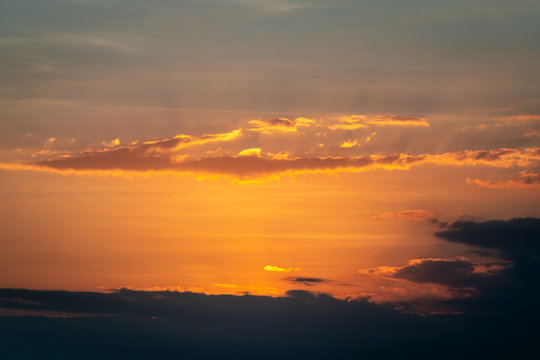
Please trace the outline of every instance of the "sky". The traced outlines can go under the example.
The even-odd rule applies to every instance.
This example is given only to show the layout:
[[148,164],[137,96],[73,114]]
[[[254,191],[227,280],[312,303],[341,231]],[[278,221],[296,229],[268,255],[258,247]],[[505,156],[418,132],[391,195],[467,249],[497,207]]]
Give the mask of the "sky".
[[[459,0],[155,0],[8,0],[0,2],[0,331],[14,343],[29,336],[35,321],[48,328],[50,319],[77,319],[78,329],[128,326],[116,317],[149,316],[178,321],[177,311],[222,308],[218,321],[192,318],[191,329],[201,326],[191,345],[208,331],[231,328],[228,316],[238,316],[245,325],[248,308],[275,330],[267,311],[286,317],[295,308],[301,312],[286,320],[303,331],[309,314],[323,308],[322,323],[330,327],[334,314],[352,314],[350,319],[377,321],[397,329],[389,338],[405,347],[400,329],[416,328],[425,337],[431,327],[447,326],[449,343],[464,325],[488,331],[489,320],[503,326],[520,325],[526,310],[513,312],[522,297],[538,297],[540,287],[533,274],[539,274],[540,182],[540,6],[537,1]],[[61,345],[64,356],[88,358],[77,342]],[[342,344],[351,344],[354,325],[342,319]],[[332,349],[337,343],[322,331],[313,336]],[[116,307],[124,301],[138,305],[141,313]],[[213,347],[234,344],[234,339],[220,337]],[[243,336],[260,329],[249,324],[236,335]],[[12,358],[36,357],[12,348]],[[214,355],[190,346],[186,354]],[[510,344],[529,344],[520,333]],[[344,347],[343,359],[356,353],[354,348]],[[55,358],[59,353],[49,349],[39,356]],[[283,350],[300,349],[284,340]],[[129,336],[116,343],[120,352],[123,348]],[[475,320],[484,306],[483,322]],[[96,307],[81,306],[96,300]],[[478,345],[491,342],[488,335]],[[512,319],[498,317],[510,312]],[[14,325],[22,332],[9,332]]]

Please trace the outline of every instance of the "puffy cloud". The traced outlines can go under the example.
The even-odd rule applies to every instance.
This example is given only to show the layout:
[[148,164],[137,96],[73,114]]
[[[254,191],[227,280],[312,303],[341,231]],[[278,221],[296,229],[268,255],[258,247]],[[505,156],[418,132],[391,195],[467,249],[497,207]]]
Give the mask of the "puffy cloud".
[[120,141],[119,138],[116,138],[108,142],[104,141],[102,143],[104,146],[111,147],[119,146],[120,145]]
[[239,152],[238,156],[253,156],[260,157],[261,153],[261,148],[248,148],[250,149],[245,149]]
[[347,140],[343,142],[340,146],[340,148],[351,148],[357,146],[358,146],[358,140],[354,139],[355,140]]

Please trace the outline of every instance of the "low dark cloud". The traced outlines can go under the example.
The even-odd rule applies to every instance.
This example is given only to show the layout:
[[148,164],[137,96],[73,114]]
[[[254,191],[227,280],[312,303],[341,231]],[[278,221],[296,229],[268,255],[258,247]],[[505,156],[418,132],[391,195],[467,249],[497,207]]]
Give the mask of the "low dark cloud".
[[[370,303],[367,299],[345,300],[301,290],[290,290],[287,297],[275,298],[260,296],[209,295],[190,293],[133,291],[124,289],[107,293],[0,289],[0,309],[34,311],[34,316],[0,316],[0,343],[3,357],[11,359],[59,359],[136,359],[159,358],[200,359],[306,359],[384,359],[428,357],[434,354],[441,359],[490,357],[499,355],[516,356],[536,348],[531,336],[532,327],[522,327],[518,320],[494,314],[474,316],[460,315],[434,315],[422,316],[401,313],[388,306]],[[52,311],[70,313],[68,317],[52,317],[38,316],[40,312]],[[515,329],[510,336],[502,329]]]
[[503,314],[523,320],[528,319],[540,319],[540,312],[537,305],[540,294],[540,218],[519,218],[507,220],[477,221],[464,218],[450,224],[446,229],[435,233],[436,237],[449,241],[472,246],[467,254],[476,254],[480,259],[459,258],[455,259],[423,259],[411,260],[406,267],[386,267],[384,276],[389,276],[397,280],[403,280],[418,283],[445,285],[454,296],[452,300],[438,301],[431,299],[419,299],[394,304],[398,308],[415,312],[438,311],[463,313],[467,316],[485,314],[495,317]]
[[483,286],[488,282],[496,281],[499,279],[496,275],[488,273],[475,273],[476,265],[466,260],[447,260],[429,259],[403,267],[396,271],[393,276],[394,278],[406,280],[419,283],[435,283],[444,285],[455,288],[459,288],[472,287],[477,288]]

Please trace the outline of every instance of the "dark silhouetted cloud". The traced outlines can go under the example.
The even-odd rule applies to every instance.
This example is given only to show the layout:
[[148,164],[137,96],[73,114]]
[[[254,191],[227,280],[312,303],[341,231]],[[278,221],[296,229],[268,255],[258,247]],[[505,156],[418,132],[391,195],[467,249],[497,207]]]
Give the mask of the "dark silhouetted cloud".
[[517,218],[505,221],[503,220],[495,220],[483,222],[465,221],[457,221],[451,224],[448,229],[434,233],[436,237],[452,242],[456,242],[488,249],[499,249],[505,257],[512,259],[523,256],[538,256],[540,253],[540,219],[534,218]]
[[491,283],[502,280],[499,274],[504,268],[506,264],[498,263],[490,263],[479,265],[463,259],[450,260],[432,259],[423,259],[425,260],[415,262],[407,266],[397,269],[393,275],[394,278],[420,283],[432,283],[444,285],[454,288],[472,288],[479,289]]
[[299,284],[307,286],[312,286],[329,281],[321,278],[311,277],[288,277],[284,279],[293,283]]

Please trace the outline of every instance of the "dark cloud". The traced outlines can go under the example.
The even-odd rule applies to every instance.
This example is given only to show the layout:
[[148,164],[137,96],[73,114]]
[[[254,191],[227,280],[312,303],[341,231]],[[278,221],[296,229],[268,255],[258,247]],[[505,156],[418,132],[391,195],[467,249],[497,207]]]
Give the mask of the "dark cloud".
[[[518,356],[535,349],[535,343],[531,338],[532,326],[523,327],[516,319],[493,314],[471,317],[464,315],[434,315],[422,316],[400,313],[387,306],[370,303],[366,299],[342,300],[323,294],[316,294],[301,290],[290,290],[287,297],[212,295],[188,293],[121,290],[105,293],[0,289],[0,309],[66,312],[70,317],[23,316],[0,316],[0,343],[3,357],[10,359],[59,359],[135,359],[158,358],[203,359],[306,359],[384,359],[428,357],[435,354],[442,359],[490,357],[499,355]],[[514,329],[511,336],[504,330]],[[77,318],[76,312],[84,315]]]
[[475,273],[475,264],[465,260],[434,260],[428,259],[421,262],[415,263],[401,268],[394,273],[393,277],[396,278],[421,283],[435,283],[444,285],[455,288],[474,287],[484,286],[487,281],[495,281],[499,278],[493,274],[479,273]]
[[271,126],[277,126],[294,127],[296,123],[294,120],[292,120],[285,118],[275,118],[273,119],[261,119],[260,121],[267,124]]
[[540,218],[516,218],[509,220],[495,220],[483,222],[465,221],[457,221],[450,225],[448,229],[435,233],[437,237],[445,240],[469,245],[485,249],[492,249],[497,250],[502,258],[512,261],[512,266],[504,272],[505,281],[513,286],[512,292],[519,293],[526,289],[532,293],[540,293]]
[[309,277],[288,277],[284,279],[286,280],[295,283],[307,286],[312,286],[329,281],[321,278]]
[[465,221],[457,221],[453,223],[445,230],[436,232],[434,236],[448,241],[461,243],[487,249],[499,249],[505,257],[511,259],[524,256],[536,256],[540,255],[540,219],[534,218],[517,218],[505,221],[503,220],[495,220],[483,222]]

